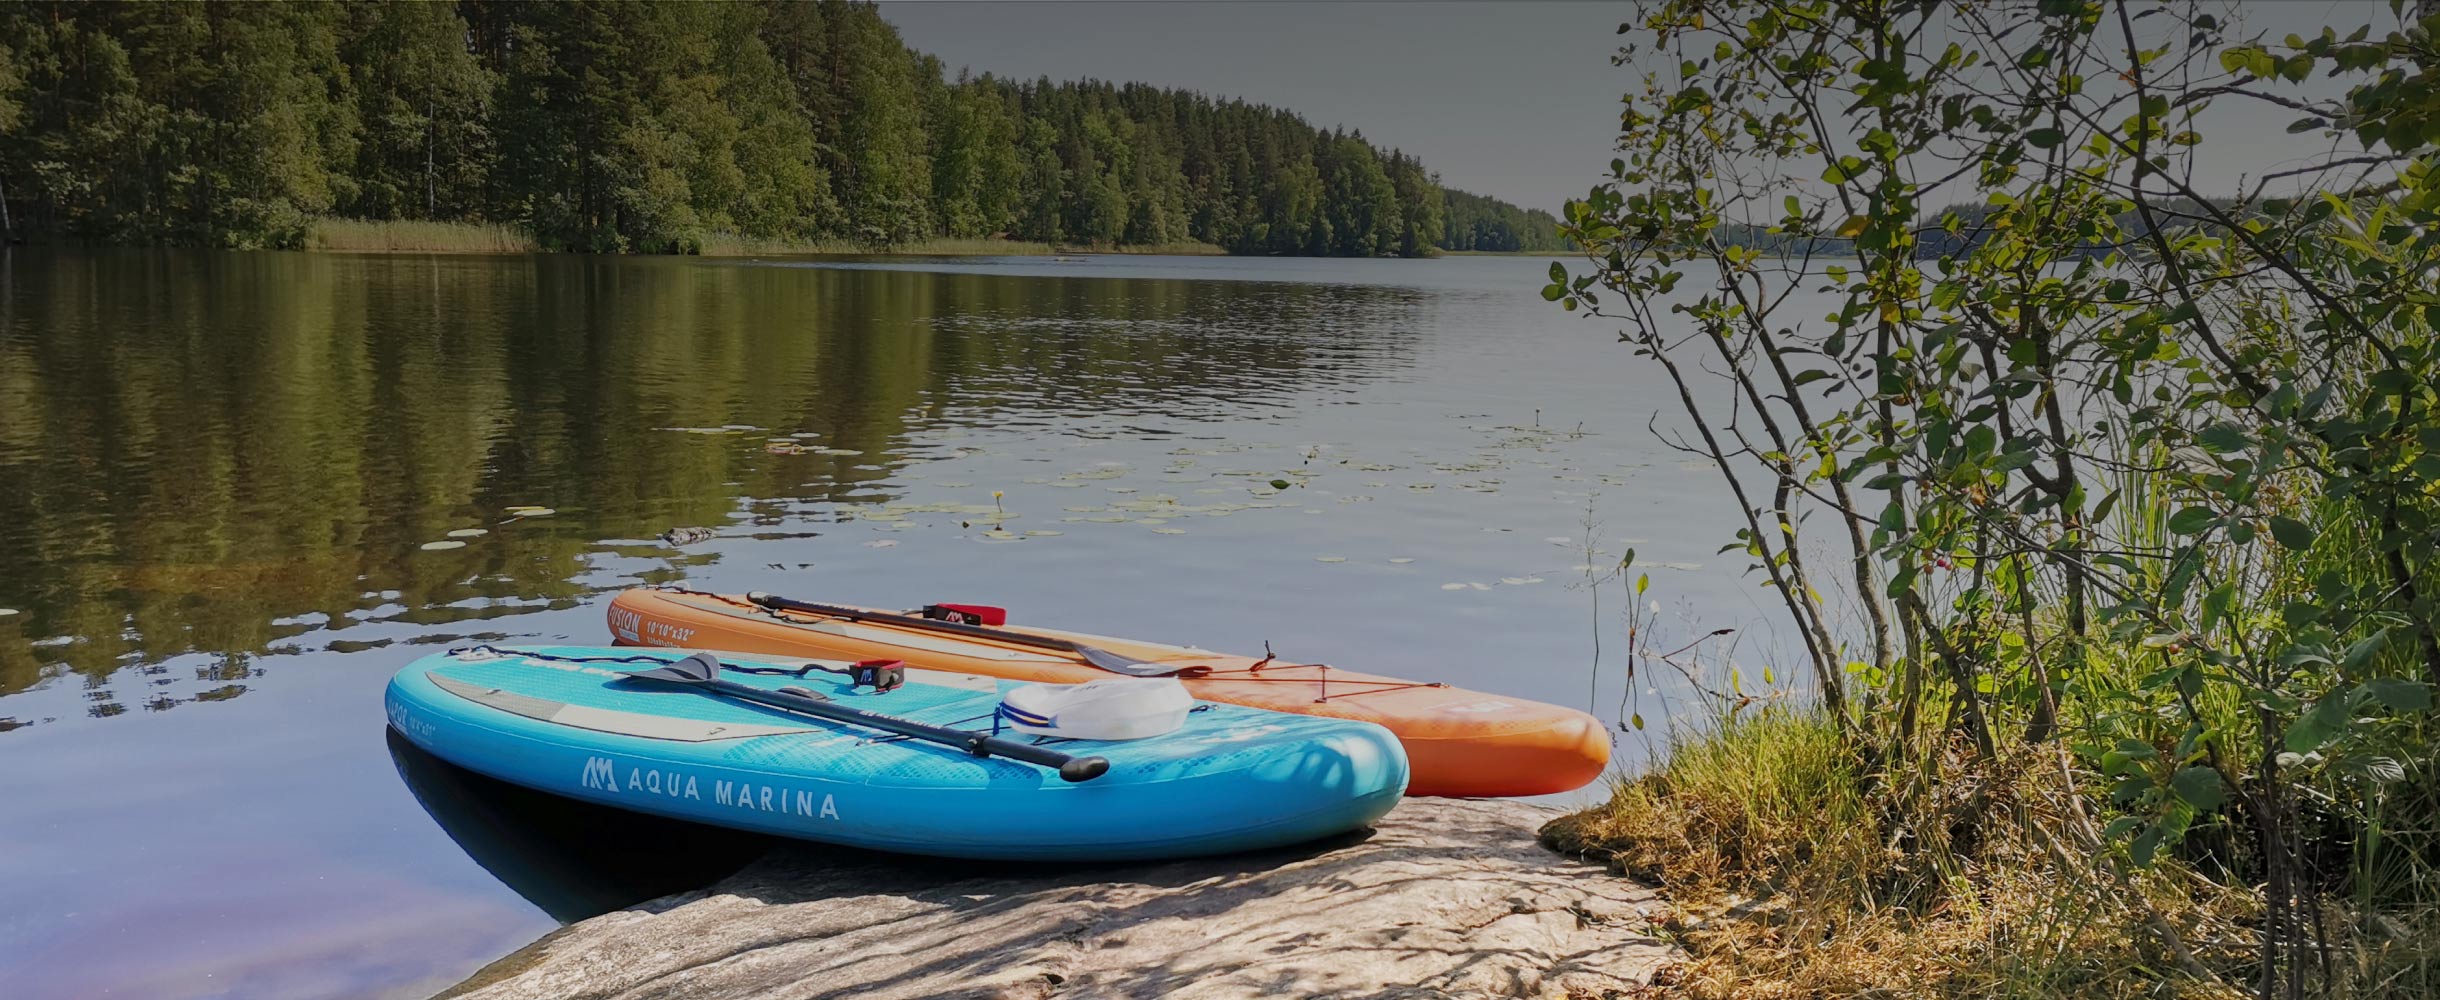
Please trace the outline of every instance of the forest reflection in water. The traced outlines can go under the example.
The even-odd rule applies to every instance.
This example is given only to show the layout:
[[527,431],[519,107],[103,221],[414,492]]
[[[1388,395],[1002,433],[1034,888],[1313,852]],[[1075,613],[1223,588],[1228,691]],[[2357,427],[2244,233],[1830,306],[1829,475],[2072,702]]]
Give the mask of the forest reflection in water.
[[[895,270],[744,266],[681,259],[421,257],[127,251],[67,254],[14,251],[0,273],[0,565],[0,676],[0,697],[68,671],[85,678],[88,714],[100,716],[238,696],[262,682],[262,654],[316,648],[311,636],[368,621],[419,625],[407,643],[481,636],[484,619],[574,605],[602,589],[681,576],[691,555],[652,540],[672,525],[722,525],[740,505],[762,500],[796,510],[897,499],[893,470],[957,447],[937,437],[962,426],[1125,435],[1132,419],[1241,415],[1399,368],[1402,334],[1426,293],[1387,285],[1071,278]],[[171,672],[161,662],[191,652],[209,660]],[[624,557],[628,574],[604,578],[603,557]],[[461,549],[422,549],[478,529]],[[549,508],[548,516],[512,516],[518,504]]]

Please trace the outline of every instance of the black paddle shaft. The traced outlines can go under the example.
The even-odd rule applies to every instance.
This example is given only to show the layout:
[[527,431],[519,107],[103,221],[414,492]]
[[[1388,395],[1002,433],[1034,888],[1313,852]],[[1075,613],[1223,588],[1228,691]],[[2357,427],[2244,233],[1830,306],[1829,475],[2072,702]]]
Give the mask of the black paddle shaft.
[[1079,782],[1099,777],[1109,769],[1108,761],[1100,756],[1076,757],[1036,745],[924,723],[850,707],[815,698],[769,690],[712,676],[702,676],[687,669],[689,661],[709,660],[708,654],[699,654],[661,668],[627,673],[629,677],[675,684],[816,717],[842,722],[960,749],[978,757],[1000,757],[1056,770],[1064,781]]
[[992,640],[1069,653],[1098,668],[1123,675],[1155,677],[1191,674],[1197,669],[1148,662],[1070,640],[955,622],[802,601],[758,591],[747,594],[748,602],[773,611],[794,611],[856,621],[866,621],[902,627]]

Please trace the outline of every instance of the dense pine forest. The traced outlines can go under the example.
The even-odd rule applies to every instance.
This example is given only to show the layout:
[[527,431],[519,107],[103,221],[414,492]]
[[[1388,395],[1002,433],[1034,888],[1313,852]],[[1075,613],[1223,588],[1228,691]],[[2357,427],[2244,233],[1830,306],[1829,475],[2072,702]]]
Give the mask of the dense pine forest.
[[996,238],[1100,246],[1206,243],[1247,255],[1418,256],[1441,250],[1555,249],[1554,217],[1448,189],[1411,154],[1377,148],[1355,132],[1318,129],[1291,111],[1139,84],[1010,80],[948,72],[938,59],[910,50],[872,5],[846,2],[697,4],[467,3],[25,3],[0,8],[0,198],[9,237],[236,247],[297,247],[319,217],[510,224],[547,249],[687,253],[714,237],[892,247],[930,239]]

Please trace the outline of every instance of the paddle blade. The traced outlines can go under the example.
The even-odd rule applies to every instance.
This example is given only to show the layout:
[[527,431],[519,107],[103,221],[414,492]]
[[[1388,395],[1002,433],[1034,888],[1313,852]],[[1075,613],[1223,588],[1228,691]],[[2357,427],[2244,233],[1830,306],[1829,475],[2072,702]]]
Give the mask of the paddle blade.
[[1075,643],[1073,651],[1092,666],[1114,673],[1128,676],[1151,677],[1167,676],[1176,672],[1177,668],[1167,665],[1146,662],[1095,647]]
[[633,679],[695,685],[709,684],[718,678],[720,667],[718,660],[710,654],[697,652],[687,657],[653,669],[627,672],[626,676]]

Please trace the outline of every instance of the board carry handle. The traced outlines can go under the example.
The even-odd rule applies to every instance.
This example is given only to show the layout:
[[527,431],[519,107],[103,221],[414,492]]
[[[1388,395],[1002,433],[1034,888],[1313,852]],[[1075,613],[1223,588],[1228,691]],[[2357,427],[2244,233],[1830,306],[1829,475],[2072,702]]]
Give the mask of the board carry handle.
[[838,704],[805,691],[768,690],[720,678],[721,662],[711,654],[699,652],[657,668],[624,672],[627,678],[670,684],[709,694],[717,694],[802,714],[866,727],[914,739],[959,749],[978,757],[1000,757],[1055,770],[1063,780],[1073,783],[1091,780],[1108,772],[1109,762],[1101,756],[1078,757],[1035,745],[983,734],[937,726]]

